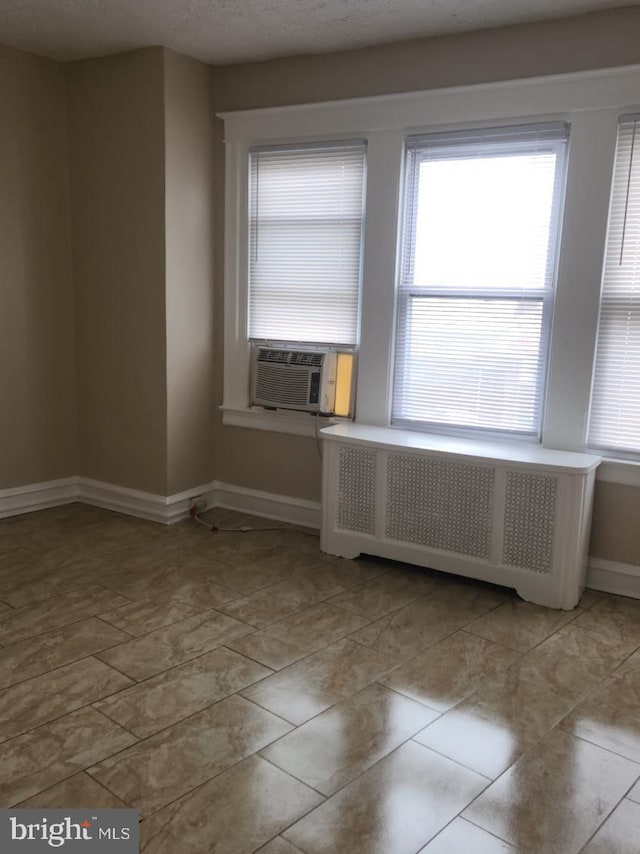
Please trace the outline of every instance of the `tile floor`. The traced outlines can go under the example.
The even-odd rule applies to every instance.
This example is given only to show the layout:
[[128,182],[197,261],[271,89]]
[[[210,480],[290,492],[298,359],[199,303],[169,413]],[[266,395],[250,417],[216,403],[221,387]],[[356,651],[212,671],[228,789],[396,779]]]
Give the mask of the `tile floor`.
[[317,535],[219,510],[208,516],[221,527],[252,526],[266,530],[212,532],[190,520],[168,528],[84,506],[71,505],[0,521],[0,806],[67,807],[135,807],[141,814],[141,850],[155,854],[479,854],[638,854],[640,850],[640,601],[586,591],[578,609],[565,613],[530,605],[503,589],[373,559],[346,561],[320,554]]

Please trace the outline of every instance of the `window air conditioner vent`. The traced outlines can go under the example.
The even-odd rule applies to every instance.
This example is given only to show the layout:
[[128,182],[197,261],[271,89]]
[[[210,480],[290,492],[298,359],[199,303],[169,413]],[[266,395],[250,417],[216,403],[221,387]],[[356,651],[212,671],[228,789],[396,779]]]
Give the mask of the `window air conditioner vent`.
[[320,367],[322,364],[323,354],[318,352],[291,352],[290,364],[295,365],[300,365],[314,367]]
[[289,363],[290,351],[281,349],[271,349],[261,348],[258,350],[257,361],[261,362],[280,363]]
[[294,350],[263,347],[255,347],[253,353],[251,383],[251,404],[272,408],[292,409],[325,414],[332,414],[335,410],[337,354],[333,352],[310,350]]

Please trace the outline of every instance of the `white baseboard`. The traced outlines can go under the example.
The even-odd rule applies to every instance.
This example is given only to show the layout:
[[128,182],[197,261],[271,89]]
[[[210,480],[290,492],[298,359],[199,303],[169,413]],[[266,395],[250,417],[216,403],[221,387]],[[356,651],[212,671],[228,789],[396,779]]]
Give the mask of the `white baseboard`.
[[194,498],[202,498],[208,508],[221,507],[313,528],[320,528],[320,503],[246,488],[215,481],[169,496],[136,490],[83,477],[72,477],[66,479],[27,485],[11,489],[0,490],[0,518],[31,512],[76,501],[163,524],[171,524],[187,517]]
[[606,592],[640,599],[640,566],[616,562],[590,556],[588,564],[586,586],[590,588]]
[[80,477],[78,481],[78,499],[84,503],[163,524],[172,524],[188,516],[193,498],[210,495],[214,484],[203,485],[171,496],[163,496]]
[[214,482],[214,487],[209,497],[209,507],[221,507],[315,529],[320,529],[321,513],[321,506],[319,502],[271,493],[218,482]]
[[52,481],[30,484],[14,488],[0,490],[0,519],[12,516],[45,509],[66,504],[78,500],[77,476]]

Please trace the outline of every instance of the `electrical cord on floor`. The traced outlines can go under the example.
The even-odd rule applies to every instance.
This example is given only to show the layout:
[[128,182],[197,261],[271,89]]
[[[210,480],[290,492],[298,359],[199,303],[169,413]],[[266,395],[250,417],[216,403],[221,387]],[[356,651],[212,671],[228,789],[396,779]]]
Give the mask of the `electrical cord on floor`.
[[[214,525],[212,525],[201,518],[199,514],[195,513],[191,513],[191,517],[197,522],[205,527],[211,532],[218,532],[242,534],[257,532],[264,532],[290,530],[287,526],[282,525],[278,526],[267,526],[261,527],[243,526],[236,528],[231,528]],[[301,529],[296,529],[303,533],[313,536],[317,536],[319,534]]]

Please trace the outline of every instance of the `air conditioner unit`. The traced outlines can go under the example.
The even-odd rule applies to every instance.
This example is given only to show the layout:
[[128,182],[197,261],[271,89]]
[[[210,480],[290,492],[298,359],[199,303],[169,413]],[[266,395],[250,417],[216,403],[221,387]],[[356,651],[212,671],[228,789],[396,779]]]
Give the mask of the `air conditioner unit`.
[[252,355],[251,386],[251,404],[271,408],[281,408],[327,414],[334,414],[335,408],[337,353],[328,351],[283,349],[254,345]]

